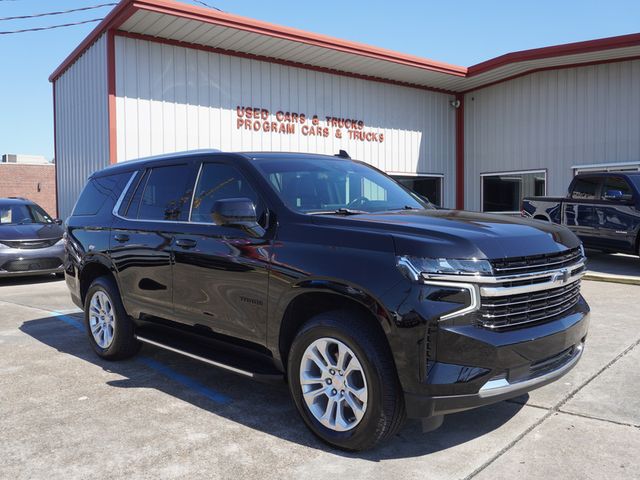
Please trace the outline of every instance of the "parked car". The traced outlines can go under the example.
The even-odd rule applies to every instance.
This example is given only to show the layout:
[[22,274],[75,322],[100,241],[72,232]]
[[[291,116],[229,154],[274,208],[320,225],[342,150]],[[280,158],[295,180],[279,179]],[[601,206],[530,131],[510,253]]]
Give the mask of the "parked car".
[[199,151],[122,163],[93,174],[67,223],[66,279],[73,301],[84,310],[89,342],[99,356],[113,360],[132,357],[145,342],[248,377],[269,381],[286,379],[296,408],[311,431],[330,445],[349,450],[365,450],[396,434],[406,417],[421,418],[426,429],[438,427],[445,415],[517,396],[560,378],[579,361],[587,333],[589,308],[579,291],[585,260],[579,239],[563,226],[460,211],[437,210],[379,170],[361,162],[329,156],[285,153],[226,153]]
[[0,198],[0,277],[28,275],[53,274],[62,275],[64,259],[63,230],[60,220],[54,219],[35,203],[22,198]]
[[614,172],[610,173],[593,173],[577,175],[571,182],[566,197],[528,197],[523,199],[522,212],[523,216],[565,225],[581,239],[586,247],[611,252],[629,253],[640,255],[640,172]]

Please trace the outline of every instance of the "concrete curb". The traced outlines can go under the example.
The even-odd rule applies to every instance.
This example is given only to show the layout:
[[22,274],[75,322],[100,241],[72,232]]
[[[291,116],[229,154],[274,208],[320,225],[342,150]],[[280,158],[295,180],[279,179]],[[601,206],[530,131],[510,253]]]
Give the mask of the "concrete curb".
[[640,285],[640,277],[620,276],[601,274],[591,272],[587,272],[582,278],[585,280],[599,281],[604,282],[624,284],[635,285]]

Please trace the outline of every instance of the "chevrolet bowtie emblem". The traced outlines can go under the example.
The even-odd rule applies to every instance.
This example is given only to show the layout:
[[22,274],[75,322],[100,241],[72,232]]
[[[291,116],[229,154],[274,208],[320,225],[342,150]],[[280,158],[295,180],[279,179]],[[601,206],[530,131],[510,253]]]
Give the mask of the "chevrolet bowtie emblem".
[[570,277],[570,273],[568,269],[563,269],[553,274],[552,279],[550,279],[554,282],[558,282],[559,281],[563,283],[567,283],[568,282]]

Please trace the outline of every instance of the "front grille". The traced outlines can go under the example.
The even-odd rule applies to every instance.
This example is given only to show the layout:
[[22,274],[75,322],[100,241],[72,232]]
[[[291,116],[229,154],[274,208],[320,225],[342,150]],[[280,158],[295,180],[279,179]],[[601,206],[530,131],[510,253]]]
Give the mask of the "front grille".
[[542,272],[546,270],[563,268],[574,264],[582,259],[582,250],[579,247],[556,253],[523,257],[515,257],[506,259],[494,260],[491,262],[493,269],[495,275],[511,275]]
[[22,240],[8,241],[2,240],[1,243],[11,248],[22,249],[35,249],[46,248],[52,246],[57,243],[61,239],[56,239],[34,240]]
[[483,284],[480,290],[480,305],[477,315],[479,325],[494,330],[516,328],[520,326],[551,321],[574,308],[580,299],[580,278],[585,270],[584,259],[580,247],[557,253],[525,257],[519,257],[491,261],[495,275],[490,286]]
[[43,270],[51,270],[56,269],[61,266],[61,260],[58,258],[35,258],[31,259],[14,260],[4,263],[1,268],[8,272],[23,272]]
[[482,326],[494,329],[510,327],[533,322],[540,322],[551,319],[569,310],[578,303],[580,295],[580,281],[575,282],[561,287],[529,293],[499,297],[482,297],[479,313]]

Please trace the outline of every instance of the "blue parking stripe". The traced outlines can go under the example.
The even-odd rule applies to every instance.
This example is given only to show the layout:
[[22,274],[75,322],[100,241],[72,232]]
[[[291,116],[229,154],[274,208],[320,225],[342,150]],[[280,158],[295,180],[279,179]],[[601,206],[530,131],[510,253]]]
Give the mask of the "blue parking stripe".
[[223,404],[227,404],[231,402],[230,398],[209,388],[190,378],[151,358],[145,356],[141,356],[137,360],[141,363],[150,368],[189,388],[217,403]]
[[[133,360],[149,368],[194,391],[216,403],[223,404],[227,404],[231,402],[230,398],[210,388],[203,385],[197,381],[187,376],[177,372],[171,368],[151,358],[144,356],[138,356]],[[55,311],[51,314],[68,325],[84,333],[85,329],[80,320],[63,313]]]

